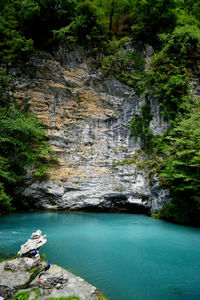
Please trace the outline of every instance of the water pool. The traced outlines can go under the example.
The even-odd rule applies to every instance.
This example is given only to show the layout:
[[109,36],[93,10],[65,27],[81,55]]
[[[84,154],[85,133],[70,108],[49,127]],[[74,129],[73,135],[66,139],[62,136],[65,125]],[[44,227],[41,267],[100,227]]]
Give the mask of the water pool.
[[41,248],[41,253],[45,252],[47,260],[51,263],[55,263],[73,272],[99,288],[101,292],[111,300],[200,300],[200,229],[177,225],[153,219],[143,215],[99,213],[66,213],[62,212],[48,213],[34,212],[32,213],[19,213],[0,217],[0,255],[5,256],[18,251],[20,247],[30,236],[32,232],[41,229],[43,234],[47,234],[47,244]]

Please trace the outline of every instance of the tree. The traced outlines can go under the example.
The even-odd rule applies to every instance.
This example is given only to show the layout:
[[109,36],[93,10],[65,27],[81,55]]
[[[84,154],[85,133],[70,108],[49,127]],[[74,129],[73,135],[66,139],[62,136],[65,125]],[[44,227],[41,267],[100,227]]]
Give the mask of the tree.
[[17,103],[13,97],[9,95],[7,85],[10,77],[6,75],[5,71],[0,71],[0,104],[1,102],[0,111],[0,207],[1,211],[5,211],[11,209],[13,205],[16,206],[20,206],[19,202],[14,201],[14,194],[15,188],[21,184],[26,173],[26,167],[28,166],[35,170],[35,175],[42,176],[48,171],[48,166],[47,159],[51,157],[50,149],[47,144],[43,127],[41,122],[32,114],[27,109],[27,105],[18,106]]
[[64,27],[54,32],[55,37],[56,37],[62,41],[76,41],[82,44],[88,44],[88,43],[92,45],[93,49],[97,49],[105,38],[106,36],[105,27],[105,17],[103,9],[99,7],[95,1],[89,0],[83,0],[78,3],[77,9],[77,17],[71,22],[69,26]]
[[33,44],[33,40],[32,39],[28,39],[24,36],[16,17],[14,7],[8,5],[8,6],[5,7],[4,11],[0,16],[0,49],[1,55],[0,62],[14,62],[15,60],[23,57],[24,58],[30,53],[34,50]]
[[160,181],[166,186],[170,188],[173,199],[173,203],[162,210],[161,214],[162,216],[182,223],[196,224],[200,225],[200,109],[196,108],[189,118],[183,120],[176,126],[172,129],[170,135],[167,136],[162,148],[163,157],[160,168]]
[[135,0],[133,10],[133,18],[135,19],[135,23],[132,27],[133,32],[133,36],[140,39],[145,40],[145,42],[149,41],[154,42],[158,42],[157,38],[157,34],[164,32],[169,31],[174,28],[176,21],[177,16],[175,10],[178,7],[180,0]]
[[99,3],[103,8],[105,12],[105,15],[108,16],[109,21],[108,24],[109,33],[111,33],[113,25],[113,17],[115,16],[119,18],[119,16],[128,11],[131,11],[131,9],[133,5],[132,2],[134,1],[122,0],[100,0]]

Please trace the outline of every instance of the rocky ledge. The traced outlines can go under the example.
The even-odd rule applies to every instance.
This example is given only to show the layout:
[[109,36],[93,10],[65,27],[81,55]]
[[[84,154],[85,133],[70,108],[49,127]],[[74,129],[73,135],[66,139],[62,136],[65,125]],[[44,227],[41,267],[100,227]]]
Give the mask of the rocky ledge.
[[[11,299],[17,291],[29,293],[29,299],[49,299],[53,297],[64,297],[75,296],[80,300],[98,300],[99,298],[97,289],[93,286],[77,276],[56,265],[50,265],[40,259],[39,250],[41,246],[40,240],[45,238],[41,236],[41,231],[38,231],[31,236],[33,237],[27,241],[26,246],[27,251],[22,253],[18,258],[0,263],[0,297],[7,299]],[[33,242],[37,248],[32,249]],[[38,238],[33,238],[34,234],[38,235]],[[25,249],[23,244],[20,250]],[[36,241],[39,243],[36,245]]]

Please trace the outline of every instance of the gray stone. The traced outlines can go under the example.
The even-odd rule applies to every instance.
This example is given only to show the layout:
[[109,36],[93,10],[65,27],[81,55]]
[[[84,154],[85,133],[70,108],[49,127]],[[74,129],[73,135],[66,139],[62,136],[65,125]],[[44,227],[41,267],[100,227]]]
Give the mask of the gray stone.
[[28,240],[25,244],[21,245],[21,248],[17,255],[19,255],[21,256],[34,251],[34,250],[38,250],[45,244],[47,240],[46,239],[46,235],[42,236],[41,231],[39,230],[32,234],[31,239]]
[[24,258],[17,258],[13,260],[5,262],[5,264],[4,268],[8,270],[15,271],[28,271],[37,266],[40,264],[40,257],[32,258],[26,257]]
[[38,276],[32,283],[32,286],[39,288],[41,292],[44,297],[48,296],[48,298],[53,297],[59,297],[78,296],[82,300],[86,299],[89,300],[98,300],[96,293],[97,289],[93,286],[88,283],[79,277],[78,277],[56,265],[51,265],[51,267],[44,275],[40,276],[40,279],[43,279],[43,284],[39,284],[39,280]]
[[31,238],[32,239],[39,239],[41,236],[41,232],[42,234],[41,230],[37,230],[36,232],[32,233]]
[[151,191],[151,195],[149,201],[150,202],[151,200],[151,212],[160,211],[162,207],[166,204],[171,202],[171,198],[169,192],[169,190],[167,189],[162,188],[162,190],[159,186],[159,181],[157,177],[155,175],[152,181],[150,189]]
[[30,276],[30,273],[26,271],[16,270],[16,272],[4,270],[5,264],[5,262],[1,262],[3,263],[0,263],[0,286],[3,286],[16,290],[16,287],[22,285],[26,283]]
[[1,283],[0,281],[0,296],[2,297],[6,300],[12,299],[16,291],[16,289],[11,286],[2,284]]

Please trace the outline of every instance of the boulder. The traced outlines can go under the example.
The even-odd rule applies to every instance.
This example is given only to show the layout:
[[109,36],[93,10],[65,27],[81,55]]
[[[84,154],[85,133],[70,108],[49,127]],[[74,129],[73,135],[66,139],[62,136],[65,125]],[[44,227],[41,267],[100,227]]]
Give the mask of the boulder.
[[22,245],[20,251],[18,253],[19,256],[25,255],[30,253],[30,255],[33,251],[38,250],[47,242],[46,235],[42,236],[42,232],[39,230],[38,230],[34,233],[32,233],[31,238],[26,243]]
[[13,259],[15,260],[8,261],[5,263],[4,268],[5,270],[9,270],[14,272],[17,271],[28,271],[37,266],[40,264],[40,256],[35,257],[37,258],[28,258],[30,257],[19,258]]
[[14,294],[17,290],[17,288],[19,285],[23,285],[26,283],[30,276],[30,273],[26,271],[21,271],[19,270],[15,272],[14,273],[11,269],[9,272],[7,268],[5,271],[5,264],[8,262],[1,262],[0,265],[0,296],[4,297],[4,299],[12,299],[12,298]]

